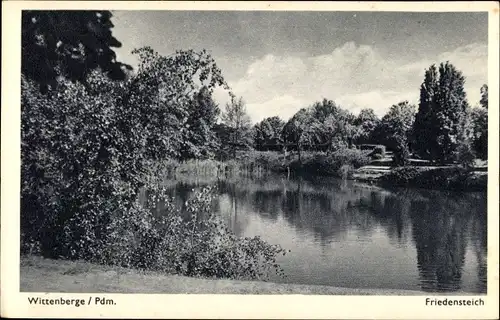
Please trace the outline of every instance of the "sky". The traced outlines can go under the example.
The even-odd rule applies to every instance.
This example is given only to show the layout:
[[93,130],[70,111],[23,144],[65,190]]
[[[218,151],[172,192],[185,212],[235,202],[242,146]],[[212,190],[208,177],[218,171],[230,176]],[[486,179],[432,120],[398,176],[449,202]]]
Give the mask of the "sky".
[[[149,46],[161,54],[168,55],[180,49],[207,50],[214,58],[234,93],[246,102],[247,111],[253,122],[277,115],[286,121],[298,110],[324,98],[333,100],[343,108],[357,114],[362,108],[371,108],[382,117],[392,105],[404,100],[418,105],[419,89],[426,68],[433,64],[449,61],[462,71],[467,80],[465,86],[469,102],[473,107],[479,103],[480,87],[487,82],[488,13],[336,12],[202,11],[114,11],[112,20],[114,25],[113,34],[123,45],[115,50],[119,61],[136,66],[138,61],[130,52],[135,48]],[[228,94],[221,89],[214,92],[214,98],[222,107],[228,100]]]

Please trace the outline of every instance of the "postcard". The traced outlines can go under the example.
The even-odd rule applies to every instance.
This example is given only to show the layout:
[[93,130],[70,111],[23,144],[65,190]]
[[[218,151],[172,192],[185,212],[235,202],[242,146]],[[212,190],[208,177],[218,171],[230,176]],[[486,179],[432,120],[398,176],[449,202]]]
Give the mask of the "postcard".
[[6,317],[95,318],[120,318],[447,319],[498,319],[498,172],[499,4],[495,2],[278,2],[7,1],[2,3],[2,122],[1,315]]

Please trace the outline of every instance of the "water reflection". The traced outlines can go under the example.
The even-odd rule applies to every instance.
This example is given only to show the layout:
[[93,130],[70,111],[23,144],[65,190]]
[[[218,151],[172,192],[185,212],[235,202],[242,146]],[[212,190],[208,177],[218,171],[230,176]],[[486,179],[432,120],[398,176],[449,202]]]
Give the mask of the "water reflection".
[[486,195],[482,193],[455,194],[435,191],[399,190],[391,191],[362,187],[346,181],[321,179],[311,180],[304,179],[288,180],[278,177],[269,177],[264,180],[233,180],[172,182],[169,190],[181,206],[186,201],[194,189],[210,183],[217,183],[220,196],[214,202],[214,209],[225,217],[228,224],[236,234],[243,236],[260,236],[270,242],[279,244],[293,252],[280,260],[288,275],[286,280],[274,279],[278,281],[352,287],[391,288],[397,289],[422,290],[430,292],[444,291],[451,292],[460,291],[486,293]]

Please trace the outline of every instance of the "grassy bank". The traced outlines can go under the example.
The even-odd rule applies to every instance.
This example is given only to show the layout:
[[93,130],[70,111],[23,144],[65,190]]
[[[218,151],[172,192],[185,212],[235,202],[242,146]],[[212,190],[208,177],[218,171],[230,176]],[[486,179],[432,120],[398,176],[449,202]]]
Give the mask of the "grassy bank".
[[163,163],[161,173],[154,175],[172,178],[205,177],[237,177],[246,176],[260,178],[270,174],[276,173],[295,176],[303,175],[314,176],[327,176],[355,180],[360,182],[389,187],[409,187],[444,190],[473,191],[485,191],[487,187],[487,167],[481,166],[468,170],[456,166],[452,167],[434,167],[411,163],[408,167],[392,168],[390,163],[379,164],[370,160],[366,151],[350,149],[345,149],[329,154],[318,152],[303,152],[300,161],[296,152],[291,153],[247,151],[238,153],[236,159],[227,161],[205,160],[192,160],[184,162],[175,162],[171,161]]
[[329,295],[424,295],[424,292],[404,290],[382,289],[359,289],[312,285],[284,284],[256,281],[222,280],[216,280],[173,275],[155,272],[149,272],[97,265],[81,261],[53,260],[43,258],[36,256],[22,256],[20,274],[20,292],[60,292],[83,293],[92,292],[113,293],[180,294],[306,294]]
[[353,149],[342,149],[331,153],[317,152],[302,152],[300,158],[296,152],[290,153],[285,153],[269,151],[265,152],[253,151],[239,152],[235,159],[225,161],[209,160],[190,160],[182,162],[168,161],[160,164],[160,169],[167,177],[200,176],[251,176],[258,177],[266,175],[269,173],[283,173],[293,175],[313,175],[330,176],[344,178],[349,178],[354,172],[358,168],[369,163],[368,151],[364,151]]

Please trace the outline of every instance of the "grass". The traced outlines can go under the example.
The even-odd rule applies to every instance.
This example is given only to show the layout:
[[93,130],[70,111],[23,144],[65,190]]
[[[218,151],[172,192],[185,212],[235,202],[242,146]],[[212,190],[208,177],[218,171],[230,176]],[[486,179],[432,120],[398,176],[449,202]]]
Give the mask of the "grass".
[[36,256],[21,256],[20,291],[25,292],[107,293],[184,294],[305,294],[328,295],[423,295],[425,292],[404,290],[382,289],[366,289],[344,288],[326,286],[291,284],[283,284],[255,281],[217,280],[181,276],[96,265],[80,261],[54,260],[46,259]]
[[345,149],[328,154],[321,152],[302,152],[300,161],[296,152],[285,153],[270,151],[250,151],[238,152],[235,159],[224,161],[219,161],[210,159],[204,160],[189,160],[180,162],[171,160],[163,162],[157,166],[155,176],[161,175],[170,178],[180,178],[192,176],[203,177],[236,176],[242,176],[263,177],[271,173],[288,173],[296,175],[306,174],[311,175],[333,176],[335,177],[346,178],[352,173],[354,169],[368,163],[369,159],[367,155],[370,151],[362,151],[350,149]]

